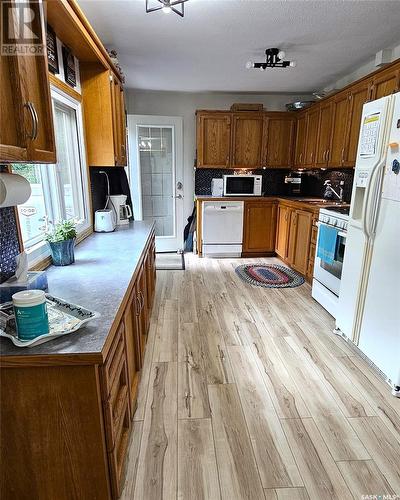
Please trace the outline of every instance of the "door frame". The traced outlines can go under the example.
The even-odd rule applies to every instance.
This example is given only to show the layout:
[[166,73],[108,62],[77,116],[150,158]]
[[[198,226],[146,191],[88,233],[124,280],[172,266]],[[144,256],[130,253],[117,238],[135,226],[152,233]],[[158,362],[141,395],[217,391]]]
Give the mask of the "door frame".
[[[162,236],[156,236],[156,245],[157,251],[166,252],[183,251],[184,241],[183,242],[184,220],[184,188],[177,190],[177,184],[180,183],[184,186],[183,151],[183,118],[176,116],[164,116],[127,114],[128,131],[129,157],[128,166],[131,194],[135,219],[138,220],[143,220],[143,206],[141,184],[141,172],[139,167],[138,130],[138,126],[161,127],[171,127],[173,131],[173,150],[174,156],[173,173],[174,181],[173,179],[174,190],[173,195],[175,202],[173,206],[174,214],[174,237]],[[181,198],[175,197],[181,194]],[[138,182],[133,182],[136,178]]]

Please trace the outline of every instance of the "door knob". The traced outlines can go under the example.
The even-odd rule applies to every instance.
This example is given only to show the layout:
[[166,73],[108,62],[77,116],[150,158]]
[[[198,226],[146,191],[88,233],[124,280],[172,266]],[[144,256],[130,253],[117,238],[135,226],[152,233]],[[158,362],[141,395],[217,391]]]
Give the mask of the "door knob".
[[176,199],[183,199],[183,196],[180,194],[176,195],[173,197]]

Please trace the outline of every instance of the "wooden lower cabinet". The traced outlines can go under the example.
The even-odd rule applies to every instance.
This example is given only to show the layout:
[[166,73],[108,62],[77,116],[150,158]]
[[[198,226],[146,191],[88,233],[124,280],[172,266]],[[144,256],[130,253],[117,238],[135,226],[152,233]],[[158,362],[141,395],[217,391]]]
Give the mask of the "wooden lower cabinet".
[[260,201],[262,202],[245,201],[244,230],[242,256],[260,255],[274,253],[275,247],[276,215],[276,209],[277,205],[275,201]]
[[302,208],[302,205],[288,201],[284,202],[279,202],[277,213],[277,224],[275,253],[286,263],[301,274],[305,276],[309,281],[312,279],[316,245],[318,209],[309,208],[311,209]]
[[279,204],[277,210],[277,217],[276,240],[275,252],[283,259],[286,259],[288,256],[288,244],[290,223],[291,213],[291,209],[287,206]]
[[147,334],[151,309],[148,305],[154,302],[155,263],[154,254],[154,231],[144,249],[142,261],[135,272],[136,277],[128,288],[123,311],[117,313],[119,323],[111,329],[102,352],[87,354],[57,355],[49,360],[46,356],[37,356],[28,361],[23,360],[17,365],[0,358],[2,389],[0,393],[1,418],[0,423],[0,499],[5,500],[35,498],[65,500],[78,499],[117,500],[121,494],[124,484],[127,456]]

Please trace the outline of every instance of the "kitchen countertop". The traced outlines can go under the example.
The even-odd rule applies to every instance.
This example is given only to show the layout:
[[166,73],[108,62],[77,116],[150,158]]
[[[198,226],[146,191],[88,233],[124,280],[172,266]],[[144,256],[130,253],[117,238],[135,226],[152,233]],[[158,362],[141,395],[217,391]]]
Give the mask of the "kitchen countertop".
[[210,195],[196,195],[196,200],[201,201],[266,201],[270,200],[285,201],[304,204],[309,208],[313,208],[318,209],[322,207],[337,206],[350,206],[346,203],[339,203],[334,200],[327,200],[323,198],[313,197],[292,197],[276,195],[260,196],[239,196],[231,197],[227,196],[223,197],[214,197]]
[[125,227],[121,227],[112,233],[94,233],[77,246],[75,250],[75,263],[69,266],[61,267],[50,266],[46,271],[49,287],[49,293],[56,296],[100,313],[100,318],[94,320],[85,325],[78,331],[32,348],[19,348],[13,345],[9,339],[0,338],[0,358],[20,356],[62,356],[93,355],[93,359],[100,359],[104,345],[122,301],[144,251],[147,242],[153,229],[154,223],[136,221]]

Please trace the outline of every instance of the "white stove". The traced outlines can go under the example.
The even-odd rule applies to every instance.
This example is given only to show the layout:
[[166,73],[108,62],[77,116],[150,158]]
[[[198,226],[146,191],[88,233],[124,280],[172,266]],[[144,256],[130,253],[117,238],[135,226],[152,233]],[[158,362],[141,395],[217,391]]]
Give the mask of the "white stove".
[[337,240],[335,256],[332,263],[325,262],[318,257],[319,230],[318,233],[317,244],[312,289],[312,295],[330,314],[336,318],[341,279],[346,241],[348,221],[349,219],[349,207],[333,206],[332,207],[320,209],[318,221],[318,228],[322,225],[328,225],[337,229]]

